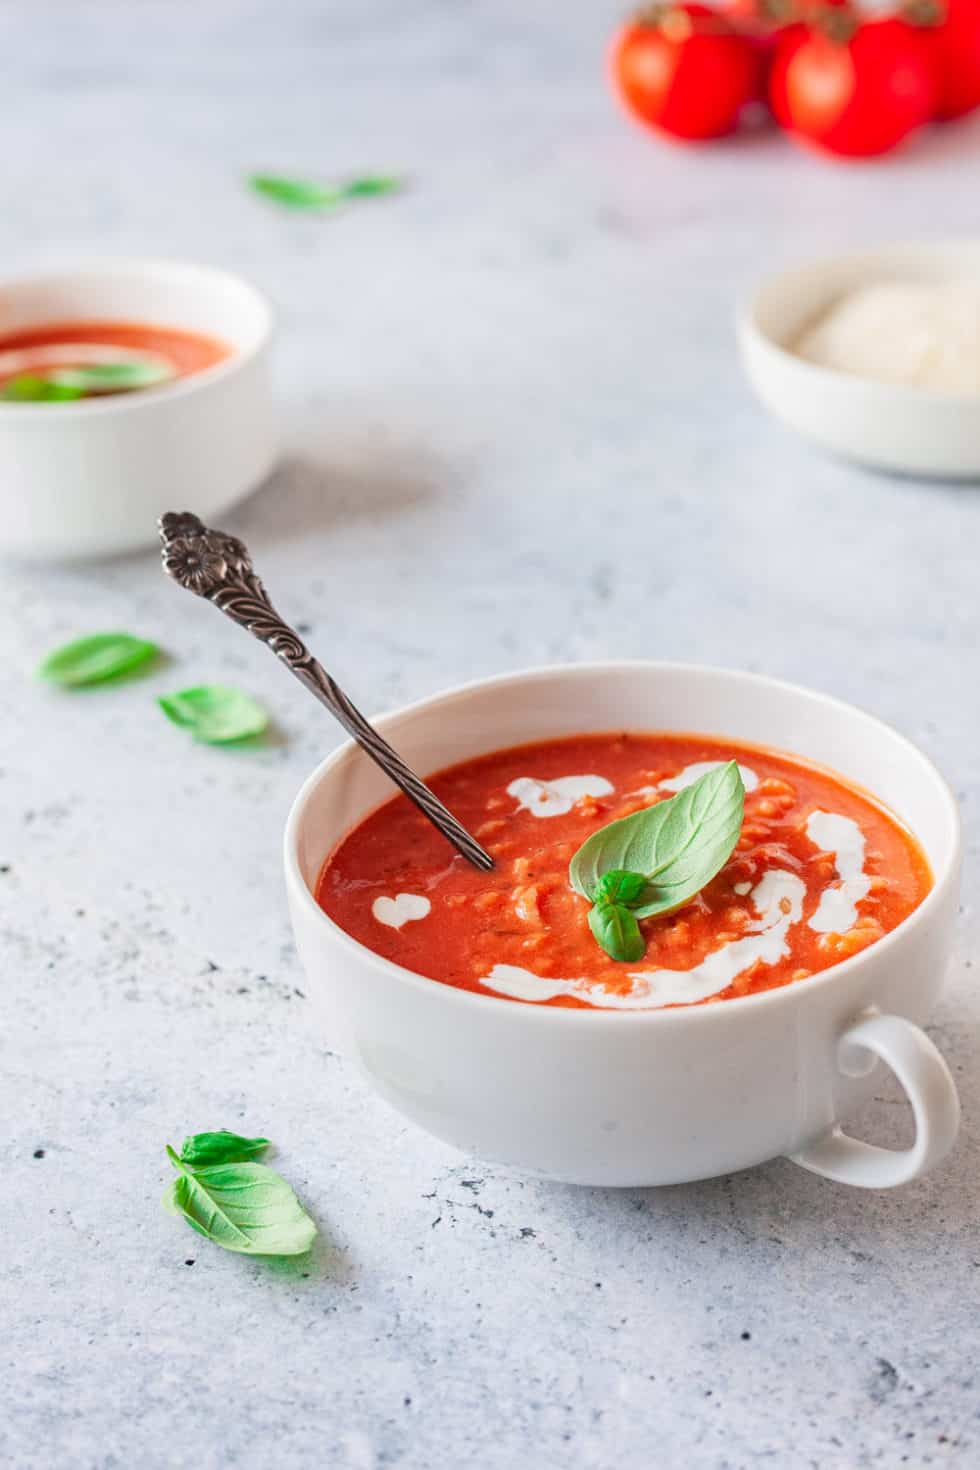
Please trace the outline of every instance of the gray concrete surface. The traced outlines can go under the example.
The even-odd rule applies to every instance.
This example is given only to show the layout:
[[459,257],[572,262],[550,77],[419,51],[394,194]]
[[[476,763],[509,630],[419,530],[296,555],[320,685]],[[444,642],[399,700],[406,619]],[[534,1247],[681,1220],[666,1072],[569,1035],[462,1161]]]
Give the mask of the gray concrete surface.
[[[617,6],[507,0],[160,4],[46,2],[0,10],[4,161],[0,182],[0,268],[121,252],[199,258],[248,272],[281,310],[278,370],[287,450],[281,471],[228,522],[249,541],[277,598],[366,708],[388,707],[456,680],[535,663],[618,655],[705,660],[787,676],[860,702],[896,724],[940,761],[962,798],[969,848],[956,959],[932,1029],[962,1087],[965,1127],[955,1155],[929,1179],[895,1194],[863,1195],[781,1163],[696,1186],[619,1193],[550,1187],[454,1155],[395,1118],[348,1074],[312,1018],[290,939],[280,879],[279,836],[290,797],[338,732],[258,647],[162,579],[152,553],[98,566],[0,575],[0,936],[3,948],[0,1459],[14,1467],[508,1470],[975,1465],[980,1462],[977,995],[980,724],[976,490],[874,477],[823,458],[766,420],[741,379],[731,332],[735,300],[762,271],[811,252],[878,240],[977,233],[979,119],[875,167],[822,165],[767,137],[702,152],[664,148],[622,121],[602,85],[602,52]],[[266,1132],[324,1234],[311,1262],[296,1268],[227,1256],[160,1211],[167,1140],[219,1125]],[[65,698],[31,679],[36,660],[63,638],[116,625],[159,639],[170,663],[134,683]],[[155,710],[156,693],[213,678],[259,692],[275,713],[276,737],[258,751],[195,748]],[[326,219],[286,215],[248,196],[241,178],[255,167],[330,175],[392,169],[412,180],[405,194]],[[888,1081],[857,1127],[886,1144],[909,1136],[897,1086]],[[194,506],[194,487],[174,485],[174,504]]]

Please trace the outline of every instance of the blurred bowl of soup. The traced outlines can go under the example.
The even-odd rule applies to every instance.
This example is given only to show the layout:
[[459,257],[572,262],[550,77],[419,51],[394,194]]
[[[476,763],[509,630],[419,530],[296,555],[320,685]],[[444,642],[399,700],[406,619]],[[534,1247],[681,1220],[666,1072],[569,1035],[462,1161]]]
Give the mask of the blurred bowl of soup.
[[244,279],[214,268],[184,263],[126,260],[101,262],[0,281],[0,553],[27,560],[82,559],[124,552],[155,543],[157,517],[178,501],[192,503],[205,518],[219,515],[263,482],[276,460],[276,428],[268,367],[274,315],[266,299]]

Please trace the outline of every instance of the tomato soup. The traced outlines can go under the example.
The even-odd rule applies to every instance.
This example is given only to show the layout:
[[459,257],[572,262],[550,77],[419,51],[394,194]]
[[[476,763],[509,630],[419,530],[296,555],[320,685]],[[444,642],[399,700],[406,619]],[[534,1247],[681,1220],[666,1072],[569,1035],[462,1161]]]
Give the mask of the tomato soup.
[[[573,737],[498,751],[444,770],[430,780],[433,790],[496,859],[493,871],[480,873],[457,854],[403,795],[396,796],[357,825],[330,855],[317,882],[316,901],[337,924],[366,947],[416,973],[461,989],[534,1004],[611,1009],[644,1009],[718,1001],[805,980],[876,942],[912,912],[932,886],[927,860],[909,831],[871,798],[831,773],[775,752],[691,734],[608,734]],[[585,839],[602,826],[676,794],[715,765],[737,759],[745,789],[745,818],[733,853],[721,871],[681,910],[640,922],[647,953],[638,963],[616,962],[599,947],[588,928],[589,903],[569,885],[568,864]]]
[[[149,324],[111,321],[76,320],[46,324],[0,336],[0,393],[19,381],[57,382],[67,374],[91,367],[103,372],[104,382],[94,383],[98,373],[92,375],[92,385],[76,396],[91,396],[149,386],[202,372],[232,355],[230,347],[218,339],[186,330]],[[103,369],[121,365],[142,369],[142,380],[133,373],[134,381],[115,388]]]

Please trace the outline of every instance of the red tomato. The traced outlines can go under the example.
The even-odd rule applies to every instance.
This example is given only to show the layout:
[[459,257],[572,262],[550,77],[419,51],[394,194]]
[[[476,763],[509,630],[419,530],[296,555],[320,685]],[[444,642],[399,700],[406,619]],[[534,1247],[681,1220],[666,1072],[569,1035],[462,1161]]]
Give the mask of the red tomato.
[[771,73],[781,48],[792,35],[804,36],[806,27],[798,18],[803,8],[796,0],[729,0],[724,13],[751,41],[756,51],[758,65],[757,100],[765,102],[769,99]]
[[629,111],[644,124],[680,138],[698,140],[721,136],[736,129],[742,108],[757,94],[758,61],[750,40],[738,34],[719,12],[696,2],[654,8],[646,15],[622,28],[614,40],[611,59],[614,82]]
[[[782,76],[790,53],[807,38],[809,25],[819,16],[828,10],[847,7],[851,0],[729,0],[724,12],[754,41],[760,64],[760,81],[759,100],[767,103],[781,125],[788,126]],[[938,4],[942,0],[911,0],[911,3]]]
[[960,117],[980,106],[980,0],[913,0],[902,11],[927,46],[934,70],[936,89],[935,116],[944,120]]
[[812,33],[804,23],[795,23],[778,33],[773,44],[771,60],[768,70],[768,84],[767,89],[769,106],[778,123],[787,130],[792,126],[786,84],[787,75],[790,63],[795,54],[810,38]]
[[848,156],[873,156],[890,150],[933,115],[935,99],[934,73],[921,38],[901,19],[889,18],[858,23],[841,14],[841,26],[815,28],[788,58],[781,79],[780,106],[785,105],[790,130],[804,140],[832,153]]

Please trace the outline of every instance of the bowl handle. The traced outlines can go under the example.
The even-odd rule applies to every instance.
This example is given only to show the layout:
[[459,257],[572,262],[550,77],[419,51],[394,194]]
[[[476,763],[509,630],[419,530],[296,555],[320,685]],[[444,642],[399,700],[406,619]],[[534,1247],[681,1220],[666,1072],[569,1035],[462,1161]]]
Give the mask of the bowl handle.
[[848,1026],[839,1039],[837,1053],[838,1067],[848,1077],[868,1074],[880,1057],[900,1081],[913,1110],[916,1132],[914,1143],[908,1149],[894,1150],[879,1147],[846,1135],[837,1123],[800,1151],[790,1156],[794,1162],[813,1172],[833,1180],[866,1188],[889,1188],[914,1180],[940,1161],[952,1147],[959,1127],[960,1110],[956,1087],[943,1057],[922,1030],[905,1018],[867,1010]]

